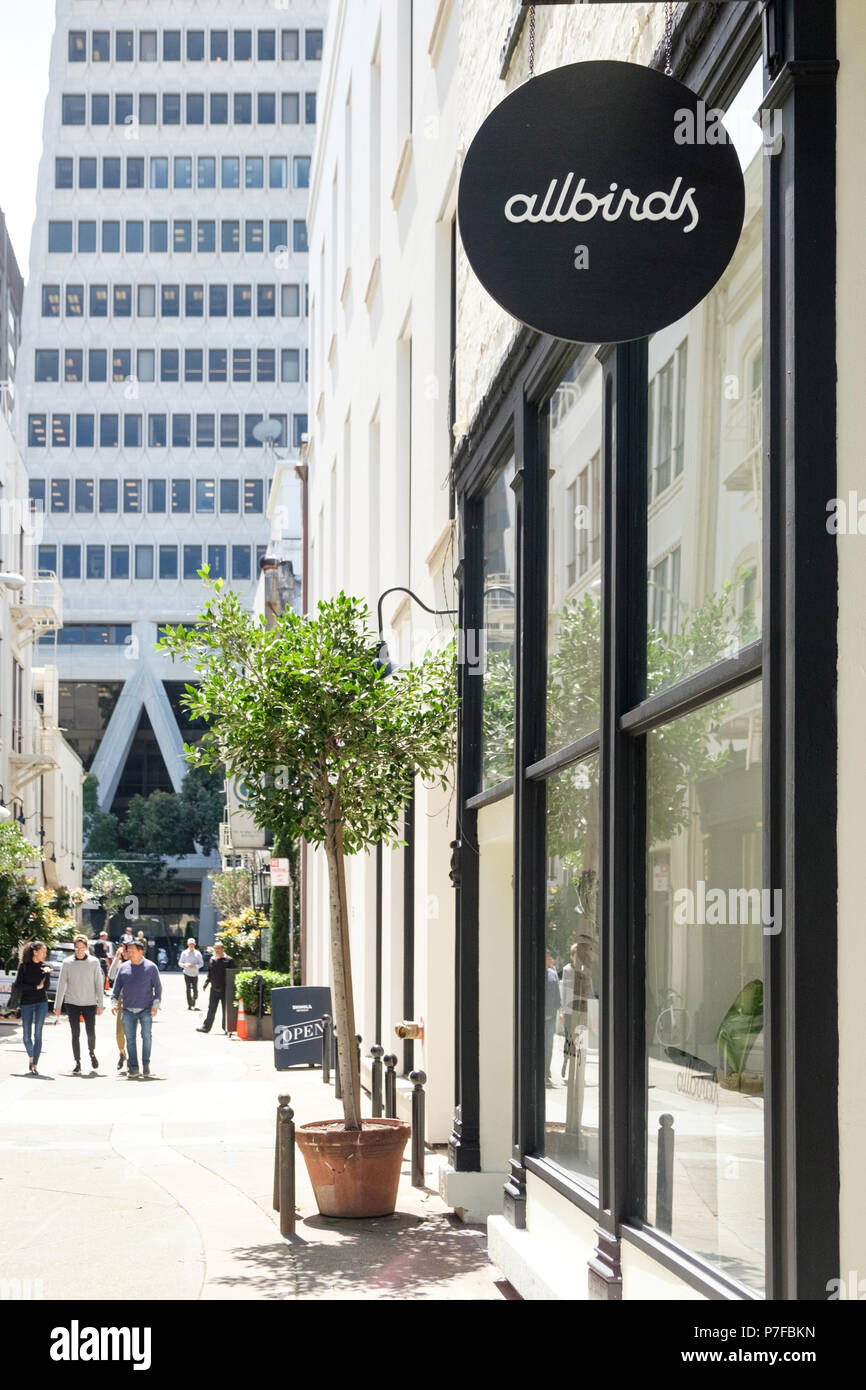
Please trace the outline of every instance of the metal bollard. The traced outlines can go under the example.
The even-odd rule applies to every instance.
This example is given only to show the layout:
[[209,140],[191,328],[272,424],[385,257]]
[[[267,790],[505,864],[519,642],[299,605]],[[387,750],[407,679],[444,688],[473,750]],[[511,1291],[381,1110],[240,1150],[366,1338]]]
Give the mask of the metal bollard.
[[657,1143],[656,1203],[655,1226],[659,1231],[670,1235],[672,1230],[674,1151],[675,1136],[673,1128],[673,1116],[667,1112],[660,1116]]
[[334,1091],[335,1099],[342,1099],[342,1091],[340,1075],[339,1054],[339,1040],[335,1029],[333,1036],[334,1046]]
[[419,1070],[410,1072],[409,1079],[413,1084],[412,1103],[412,1119],[411,1124],[412,1138],[411,1184],[415,1187],[425,1187],[425,1099],[423,1088],[427,1078],[425,1072]]
[[331,1062],[333,1025],[331,1015],[324,1014],[322,1021],[323,1028],[322,1039],[322,1080],[324,1084],[330,1084],[331,1074]]
[[384,1062],[386,1070],[384,1087],[385,1091],[385,1117],[392,1119],[397,1118],[396,1109],[397,1086],[396,1069],[399,1060],[395,1054],[391,1053],[385,1055]]
[[287,1106],[280,1109],[279,1114],[280,1231],[283,1237],[295,1234],[295,1131],[292,1109]]
[[371,1105],[373,1117],[381,1117],[383,1113],[383,1094],[382,1090],[383,1074],[382,1058],[384,1054],[384,1049],[380,1044],[376,1044],[371,1047],[372,1069],[371,1094]]
[[358,1066],[358,1074],[360,1079],[361,1067],[361,1056],[362,1036],[356,1033],[357,1064]]
[[273,1210],[280,1211],[280,1164],[279,1141],[280,1112],[282,1108],[289,1105],[291,1097],[286,1094],[280,1094],[277,1099],[277,1105],[274,1154],[274,1175],[273,1198]]

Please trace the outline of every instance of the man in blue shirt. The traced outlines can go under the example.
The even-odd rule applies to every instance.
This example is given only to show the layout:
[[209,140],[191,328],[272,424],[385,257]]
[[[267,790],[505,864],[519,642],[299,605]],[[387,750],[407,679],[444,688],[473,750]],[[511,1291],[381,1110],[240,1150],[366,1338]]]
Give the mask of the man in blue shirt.
[[145,959],[143,946],[136,940],[127,946],[129,959],[120,968],[116,975],[112,991],[113,1013],[117,1013],[119,996],[124,995],[121,1017],[126,1043],[128,1063],[128,1079],[139,1079],[139,1074],[136,1038],[137,1026],[141,1027],[142,1051],[142,1076],[149,1079],[152,1032],[152,1022],[162,998],[162,986],[160,974],[155,964]]

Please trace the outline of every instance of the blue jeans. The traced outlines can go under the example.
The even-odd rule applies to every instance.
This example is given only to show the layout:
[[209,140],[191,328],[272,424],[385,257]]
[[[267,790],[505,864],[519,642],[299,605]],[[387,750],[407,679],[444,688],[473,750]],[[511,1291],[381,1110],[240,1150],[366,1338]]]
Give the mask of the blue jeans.
[[136,1043],[136,1025],[140,1025],[141,1029],[142,1051],[142,1066],[147,1067],[150,1061],[152,1034],[152,1017],[149,1009],[136,1013],[124,1008],[122,1012],[122,1022],[126,1043],[128,1066],[129,1072],[136,1072],[139,1068]]
[[21,1009],[21,1014],[23,1029],[24,1044],[28,1056],[33,1063],[38,1063],[42,1048],[42,1036],[44,1021],[48,1011],[48,1002],[41,1002],[37,1004],[22,1004]]

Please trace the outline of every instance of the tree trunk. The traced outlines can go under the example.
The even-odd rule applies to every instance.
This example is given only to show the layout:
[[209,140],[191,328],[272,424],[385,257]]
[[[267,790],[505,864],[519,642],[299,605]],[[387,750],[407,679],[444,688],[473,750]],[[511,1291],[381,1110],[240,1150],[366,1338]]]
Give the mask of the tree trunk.
[[348,1131],[361,1129],[360,1085],[353,1000],[345,869],[339,806],[339,797],[334,797],[324,846],[329,869],[329,897],[332,965],[334,985],[334,1016],[339,1044],[339,1064],[345,1127]]

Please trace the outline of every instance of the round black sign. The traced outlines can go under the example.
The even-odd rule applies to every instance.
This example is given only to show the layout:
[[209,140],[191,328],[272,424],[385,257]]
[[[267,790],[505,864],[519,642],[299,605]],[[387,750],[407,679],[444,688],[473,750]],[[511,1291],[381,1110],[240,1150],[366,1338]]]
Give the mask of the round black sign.
[[618,342],[643,337],[677,320],[710,293],[733,255],[743,224],[746,191],[737,153],[716,116],[689,88],[655,70],[624,62],[591,61],[569,65],[530,79],[495,108],[478,131],[466,155],[460,180],[458,210],[461,237],[468,259],[485,289],[507,311],[537,331],[578,342]]

